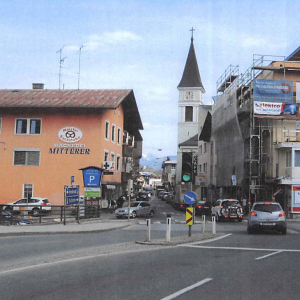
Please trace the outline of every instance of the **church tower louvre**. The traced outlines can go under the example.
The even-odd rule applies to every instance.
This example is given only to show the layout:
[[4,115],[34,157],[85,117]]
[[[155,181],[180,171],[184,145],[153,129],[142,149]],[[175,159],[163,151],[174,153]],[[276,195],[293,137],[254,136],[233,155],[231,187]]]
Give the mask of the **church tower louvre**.
[[[194,45],[193,30],[195,29],[191,28],[192,34],[190,46],[185,66],[181,80],[177,88],[179,92],[178,111],[178,119],[177,158],[176,181],[177,184],[181,182],[182,158],[182,152],[196,150],[198,138],[199,107],[203,104],[203,94],[206,92],[202,83],[197,61]],[[189,143],[193,148],[188,149]]]

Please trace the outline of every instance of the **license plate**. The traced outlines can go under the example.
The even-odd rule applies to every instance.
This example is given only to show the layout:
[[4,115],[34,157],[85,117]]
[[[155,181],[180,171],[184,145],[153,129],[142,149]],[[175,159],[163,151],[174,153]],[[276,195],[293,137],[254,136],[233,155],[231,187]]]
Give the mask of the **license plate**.
[[265,222],[267,223],[260,223],[260,225],[265,226],[275,226],[275,223],[269,222]]

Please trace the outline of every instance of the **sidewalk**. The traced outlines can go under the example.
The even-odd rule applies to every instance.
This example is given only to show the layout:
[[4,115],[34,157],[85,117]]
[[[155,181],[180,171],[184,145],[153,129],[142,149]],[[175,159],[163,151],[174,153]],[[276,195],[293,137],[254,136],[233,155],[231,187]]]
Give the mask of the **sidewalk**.
[[22,225],[0,226],[0,236],[12,236],[35,235],[67,234],[83,233],[94,232],[107,231],[116,229],[123,228],[133,225],[137,223],[137,219],[130,219],[128,222],[128,219],[116,219],[115,214],[105,213],[101,213],[100,218],[90,219],[85,219],[81,220],[79,225],[76,220],[72,221],[68,221],[66,225],[61,224],[63,223],[53,224],[46,224]]

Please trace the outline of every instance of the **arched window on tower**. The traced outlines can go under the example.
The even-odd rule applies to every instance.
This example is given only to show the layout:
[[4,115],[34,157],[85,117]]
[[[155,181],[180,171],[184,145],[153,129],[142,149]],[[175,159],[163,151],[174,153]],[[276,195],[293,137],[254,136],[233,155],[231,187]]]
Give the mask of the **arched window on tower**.
[[185,109],[185,122],[193,122],[193,107],[191,106],[186,106]]

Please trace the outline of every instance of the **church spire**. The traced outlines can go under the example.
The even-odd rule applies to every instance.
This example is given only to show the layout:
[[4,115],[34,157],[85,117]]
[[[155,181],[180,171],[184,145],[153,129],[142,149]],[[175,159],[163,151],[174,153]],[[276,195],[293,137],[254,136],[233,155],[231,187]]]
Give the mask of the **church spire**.
[[190,31],[192,32],[191,42],[189,51],[187,59],[182,78],[178,86],[178,88],[187,87],[193,87],[200,88],[205,92],[201,79],[200,74],[198,67],[197,60],[194,47],[193,40],[194,42],[193,33],[194,29],[193,27]]

